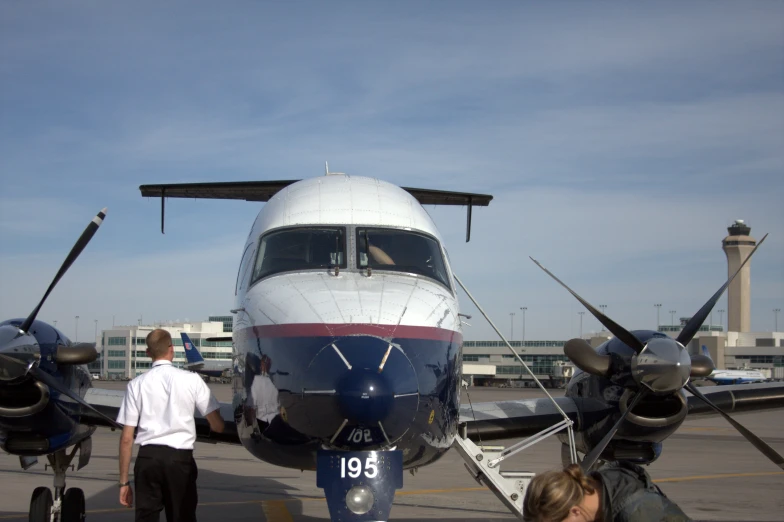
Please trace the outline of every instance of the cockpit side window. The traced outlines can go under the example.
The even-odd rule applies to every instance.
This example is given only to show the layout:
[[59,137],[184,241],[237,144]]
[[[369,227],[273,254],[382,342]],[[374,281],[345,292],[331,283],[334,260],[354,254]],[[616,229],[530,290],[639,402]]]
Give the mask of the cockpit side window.
[[357,253],[358,265],[360,269],[366,268],[414,273],[434,279],[448,288],[451,288],[446,268],[438,241],[426,235],[405,230],[359,227],[356,231]]
[[260,238],[252,280],[254,282],[265,277],[281,272],[332,268],[337,266],[341,268],[346,268],[346,240],[345,229],[341,227],[303,227],[271,231]]
[[249,267],[251,263],[251,257],[253,252],[252,247],[255,246],[251,243],[247,245],[241,261],[239,269],[235,286],[235,295],[237,295],[239,288],[248,282],[247,276]]

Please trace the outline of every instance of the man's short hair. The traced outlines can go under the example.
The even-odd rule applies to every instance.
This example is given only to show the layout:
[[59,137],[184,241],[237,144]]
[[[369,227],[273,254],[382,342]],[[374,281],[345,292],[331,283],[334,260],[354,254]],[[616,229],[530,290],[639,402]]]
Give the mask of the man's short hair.
[[172,346],[172,339],[170,334],[168,331],[161,329],[155,329],[146,336],[147,351],[153,360],[165,357],[168,353],[169,346]]

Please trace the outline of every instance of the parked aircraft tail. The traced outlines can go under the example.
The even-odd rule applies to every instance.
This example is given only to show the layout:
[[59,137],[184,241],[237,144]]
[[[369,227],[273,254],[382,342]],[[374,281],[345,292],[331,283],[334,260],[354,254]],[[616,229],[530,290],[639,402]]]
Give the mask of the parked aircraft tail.
[[182,332],[181,335],[182,340],[185,351],[185,355],[188,363],[190,364],[199,363],[203,363],[204,360],[200,353],[186,333]]

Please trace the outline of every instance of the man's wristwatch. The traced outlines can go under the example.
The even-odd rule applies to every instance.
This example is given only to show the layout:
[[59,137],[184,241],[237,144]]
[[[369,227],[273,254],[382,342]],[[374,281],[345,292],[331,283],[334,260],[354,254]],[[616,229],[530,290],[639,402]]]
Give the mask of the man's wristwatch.
[[120,483],[119,482],[118,487],[122,488],[123,487],[130,486],[130,481],[124,483]]

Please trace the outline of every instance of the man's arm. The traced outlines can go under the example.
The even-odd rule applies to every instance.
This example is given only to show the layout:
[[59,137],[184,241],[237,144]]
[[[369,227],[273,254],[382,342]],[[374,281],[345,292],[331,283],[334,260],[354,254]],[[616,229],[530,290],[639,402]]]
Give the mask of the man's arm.
[[[121,484],[129,483],[129,470],[132,452],[135,426],[124,426],[120,439],[119,458],[119,480]],[[133,505],[133,494],[130,486],[123,486],[120,490],[120,501],[123,506],[130,507]]]
[[196,387],[194,391],[195,405],[198,410],[207,420],[213,432],[220,433],[224,431],[224,422],[220,414],[220,405],[203,379],[196,374],[191,374],[195,377],[192,377]]
[[205,416],[210,426],[211,431],[218,433],[222,433],[224,429],[224,422],[220,414],[220,409],[212,411]]

